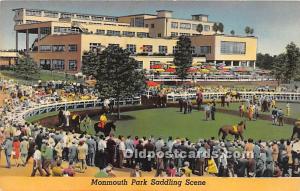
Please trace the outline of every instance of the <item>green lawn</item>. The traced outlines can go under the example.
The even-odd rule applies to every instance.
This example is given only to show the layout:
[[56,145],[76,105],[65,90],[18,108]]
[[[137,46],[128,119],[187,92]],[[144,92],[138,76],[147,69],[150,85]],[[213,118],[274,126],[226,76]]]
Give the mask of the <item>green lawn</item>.
[[[202,112],[194,111],[190,114],[185,115],[179,112],[177,108],[165,108],[163,109],[153,109],[125,112],[122,115],[130,116],[131,119],[125,120],[117,121],[117,128],[116,135],[121,135],[144,136],[148,137],[153,134],[156,137],[161,137],[166,138],[170,135],[174,137],[187,137],[194,141],[200,138],[204,138],[217,137],[218,129],[223,125],[232,125],[237,123],[242,120],[240,117],[222,113],[216,113],[216,121],[204,121],[204,113]],[[247,128],[245,134],[244,133],[245,138],[250,138],[266,140],[280,139],[282,138],[286,139],[290,138],[292,130],[292,125],[286,125],[282,127],[272,126],[271,121],[261,120],[256,121],[247,121]],[[36,116],[26,119],[27,121],[32,122],[50,116],[57,115],[57,111]],[[96,121],[99,116],[96,116],[92,118]]]
[[[242,119],[236,116],[220,113],[216,113],[216,121],[204,121],[204,113],[202,112],[195,111],[191,114],[183,114],[176,111],[179,109],[173,108],[169,108],[165,109],[154,109],[138,111],[135,111],[123,113],[123,115],[129,115],[135,118],[135,119],[125,121],[118,121],[116,135],[148,136],[153,135],[156,137],[161,137],[166,138],[171,135],[174,137],[187,137],[194,141],[200,138],[209,138],[213,136],[217,137],[218,129],[223,125],[227,124],[229,125],[238,123]],[[252,138],[256,139],[269,140],[285,138],[285,139],[290,138],[292,128],[289,124],[282,127],[272,126],[271,121],[259,120],[257,121],[247,121],[247,128],[245,134],[245,138]]]
[[[300,104],[298,103],[290,103],[291,111],[290,116],[287,117],[298,119],[299,117],[300,119]],[[230,103],[229,107],[225,106],[224,108],[229,110],[233,110],[238,111],[239,107],[241,103]],[[286,115],[286,104],[288,103],[278,102],[276,104],[277,107],[282,109],[285,113]],[[219,103],[218,105],[217,103],[217,108],[222,108]],[[267,114],[271,115],[271,111],[268,113],[261,113],[263,114]]]

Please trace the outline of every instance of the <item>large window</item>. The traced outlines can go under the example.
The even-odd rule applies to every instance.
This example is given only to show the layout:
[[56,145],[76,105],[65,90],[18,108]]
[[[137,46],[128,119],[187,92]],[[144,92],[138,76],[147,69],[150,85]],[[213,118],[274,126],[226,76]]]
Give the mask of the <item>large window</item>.
[[96,29],[96,34],[100,34],[104,35],[105,34],[105,30],[100,29]]
[[177,29],[178,27],[178,22],[171,22],[171,28]]
[[70,13],[62,13],[61,16],[61,18],[74,18],[74,15]]
[[126,47],[128,51],[132,54],[135,54],[136,52],[136,45],[132,44],[127,44]]
[[167,46],[159,46],[159,53],[166,54],[167,54]]
[[152,45],[143,45],[142,49],[143,47],[143,52],[146,53],[152,53]]
[[77,70],[77,60],[69,60],[69,65],[68,66],[69,70]]
[[123,31],[123,34],[124,36],[133,37],[135,36],[135,32],[127,31]]
[[50,45],[40,45],[39,47],[39,51],[42,52],[51,52],[52,50],[52,46]]
[[177,37],[178,36],[178,32],[171,32],[171,37]]
[[49,27],[41,27],[40,29],[40,33],[41,35],[46,34],[50,34],[51,32],[51,28]]
[[57,18],[58,17],[58,13],[56,12],[50,12],[44,11],[44,16],[47,17]]
[[137,69],[143,69],[143,61],[136,61],[138,62]]
[[178,49],[178,47],[177,46],[173,46],[173,54],[175,54]]
[[210,25],[204,25],[203,30],[206,31],[210,31]]
[[76,52],[77,50],[77,44],[69,44],[69,52]]
[[40,65],[41,69],[46,70],[51,70],[51,60],[45,59],[41,59],[40,61]]
[[54,32],[59,33],[68,33],[72,30],[71,29],[70,27],[59,27],[55,26],[54,28]]
[[180,23],[180,29],[191,29],[191,24],[189,23]]
[[102,21],[104,18],[100,16],[93,16],[91,17],[93,21]]
[[53,52],[63,52],[65,47],[64,45],[53,45],[52,48]]
[[135,18],[134,19],[134,26],[137,27],[144,27],[144,18],[142,17],[137,17]]
[[197,26],[199,25],[195,24],[192,24],[192,30],[197,30]]
[[244,42],[237,42],[225,41],[221,41],[221,54],[245,54],[246,52],[246,43]]
[[101,43],[90,43],[90,51],[96,52],[97,50],[101,50]]
[[76,18],[84,20],[89,20],[90,19],[89,15],[80,15],[78,14],[77,13]]
[[139,37],[144,38],[149,37],[149,33],[141,32],[137,32],[137,37]]
[[54,70],[64,70],[64,60],[63,60],[56,59],[52,60],[52,66]]
[[26,15],[29,16],[41,16],[41,11],[37,10],[26,10]]
[[107,35],[116,36],[120,36],[121,32],[120,34],[120,31],[108,30],[107,30]]
[[211,46],[200,46],[199,49],[199,53],[202,54],[211,54]]

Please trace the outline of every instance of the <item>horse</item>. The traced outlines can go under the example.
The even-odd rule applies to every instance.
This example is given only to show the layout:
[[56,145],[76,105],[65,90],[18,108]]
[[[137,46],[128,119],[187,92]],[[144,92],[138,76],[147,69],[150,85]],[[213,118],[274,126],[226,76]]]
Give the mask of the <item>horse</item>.
[[166,107],[167,101],[167,96],[163,94],[156,94],[158,95],[154,95],[152,99],[153,99],[153,104],[157,107]]
[[297,137],[300,138],[300,121],[296,121],[294,125],[292,134],[291,139],[292,140],[293,139],[295,134],[297,134]]
[[283,126],[284,124],[284,119],[283,115],[279,115],[277,118],[278,122],[278,126]]
[[101,132],[105,135],[105,137],[109,136],[109,135],[111,131],[112,130],[116,131],[116,124],[115,126],[114,121],[108,121],[105,125],[105,127],[103,128],[99,128],[98,126],[99,122],[98,122],[94,124],[94,129],[97,135],[100,131]]
[[218,134],[219,138],[221,133],[222,133],[222,140],[224,140],[227,136],[229,134],[233,135],[234,137],[235,135],[235,139],[239,139],[240,136],[241,140],[243,140],[244,139],[243,134],[244,130],[246,130],[246,121],[241,121],[237,126],[237,131],[234,131],[233,126],[231,125],[226,125],[222,126],[219,130]]
[[81,119],[80,115],[76,115],[76,114],[70,117],[70,127],[74,130],[76,131],[74,132],[80,132],[80,125]]

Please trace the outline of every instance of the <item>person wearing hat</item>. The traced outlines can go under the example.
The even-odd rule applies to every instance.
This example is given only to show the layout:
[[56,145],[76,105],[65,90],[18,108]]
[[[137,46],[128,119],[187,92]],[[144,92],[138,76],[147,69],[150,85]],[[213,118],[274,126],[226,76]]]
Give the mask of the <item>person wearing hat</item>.
[[84,147],[84,142],[82,139],[79,143],[78,147],[77,148],[78,155],[78,159],[80,163],[80,171],[83,172],[85,171],[86,167],[86,160],[87,150],[85,146]]
[[25,165],[26,163],[27,165],[27,163],[32,156],[33,158],[33,155],[35,151],[35,145],[36,145],[34,140],[33,137],[29,137],[29,146],[28,153],[26,161]]
[[76,142],[75,138],[72,142],[71,146],[70,144],[68,155],[69,161],[73,161],[71,162],[75,163],[77,162],[77,149]]
[[88,155],[87,164],[90,166],[95,166],[95,156],[97,147],[96,142],[90,135],[87,135],[87,138],[86,143],[88,146]]
[[22,139],[20,146],[21,158],[21,160],[22,164],[20,165],[25,166],[26,164],[26,160],[28,156],[29,144],[29,142],[27,140],[27,136],[24,136]]
[[0,160],[1,162],[1,157],[2,149],[1,145],[4,143],[5,139],[4,131],[4,127],[1,127],[0,130]]
[[6,162],[6,168],[10,168],[11,166],[11,165],[10,161],[13,148],[13,144],[11,138],[12,137],[8,137],[3,144],[4,152],[5,150]]
[[32,177],[35,176],[37,169],[39,172],[41,177],[42,175],[43,177],[42,163],[42,159],[41,152],[38,147],[37,144],[35,147],[35,151],[33,157],[33,167],[31,175]]

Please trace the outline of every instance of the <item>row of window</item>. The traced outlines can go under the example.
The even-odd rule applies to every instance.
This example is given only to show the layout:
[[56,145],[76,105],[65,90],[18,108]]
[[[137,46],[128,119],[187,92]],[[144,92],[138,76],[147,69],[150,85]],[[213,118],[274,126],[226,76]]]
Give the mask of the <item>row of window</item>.
[[173,32],[171,32],[171,37],[185,36],[196,36],[200,34],[183,33]]
[[[141,52],[144,53],[153,53],[153,45],[142,45],[140,48]],[[90,43],[90,50],[93,51],[101,50],[104,46],[101,45],[101,43]],[[135,44],[126,44],[126,48],[131,54],[135,54],[137,52],[137,48]],[[168,47],[163,45],[159,45],[158,48],[158,53],[161,54],[168,54]],[[209,46],[208,50],[203,50],[203,53],[208,52],[210,53],[211,49]],[[173,54],[177,51],[177,47],[175,46],[173,46]],[[192,46],[192,50],[191,48],[192,53],[195,53],[195,47]],[[120,44],[107,44],[109,45],[120,46]]]
[[[65,61],[60,59],[52,59],[54,60],[46,59],[41,59],[40,62],[40,67],[45,70],[64,70],[65,68]],[[75,71],[77,70],[77,60],[68,60],[68,70]]]
[[[64,52],[65,50],[65,45],[40,45],[39,47],[39,51],[42,52]],[[68,51],[71,52],[76,52],[77,50],[77,44],[69,44],[68,47]]]
[[96,32],[96,34],[106,35],[104,34],[111,36],[121,36],[121,35],[129,37],[135,37],[135,36],[143,38],[149,37],[149,33],[143,32],[136,32],[126,31],[122,31],[122,34],[121,31],[109,30],[106,31],[101,29],[97,29]]
[[[60,18],[75,18],[83,20],[87,20],[102,21],[102,20],[111,21],[113,22],[116,21],[116,18],[112,17],[93,16],[88,15],[76,14],[77,15],[70,13],[61,13]],[[42,16],[42,11],[38,10],[26,10],[26,15],[29,16]],[[46,17],[57,18],[59,17],[59,13],[58,12],[44,11],[44,16]]]
[[[193,30],[197,30],[197,28],[198,24],[185,23],[171,22],[171,28],[176,29],[181,28],[179,29],[184,29],[188,30],[192,29]],[[210,25],[203,25],[203,31],[210,31],[211,29]]]

